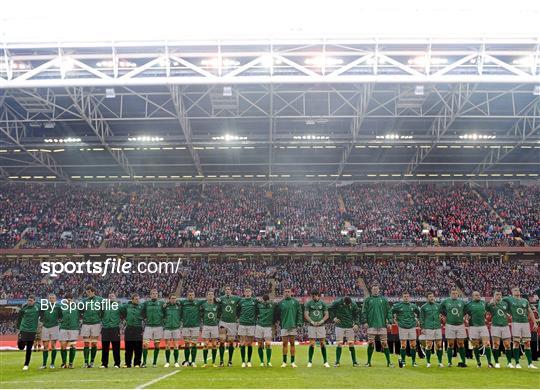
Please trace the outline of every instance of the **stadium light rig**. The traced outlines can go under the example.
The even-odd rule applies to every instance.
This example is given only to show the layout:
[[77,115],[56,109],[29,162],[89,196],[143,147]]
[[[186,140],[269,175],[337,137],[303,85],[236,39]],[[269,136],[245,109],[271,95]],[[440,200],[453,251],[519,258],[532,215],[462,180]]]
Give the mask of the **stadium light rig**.
[[400,135],[398,134],[393,133],[389,134],[383,135],[378,135],[375,137],[376,139],[393,140],[402,140],[413,139],[413,136],[411,135]]
[[329,140],[330,138],[329,136],[315,135],[304,135],[300,136],[293,136],[293,139],[296,140]]
[[82,139],[80,138],[74,138],[68,137],[70,138],[50,138],[44,139],[44,142],[47,143],[77,143],[82,142]]
[[426,67],[428,65],[444,65],[448,64],[448,59],[441,57],[416,56],[418,57],[416,57],[408,60],[408,64],[414,66],[422,67]]
[[487,140],[494,139],[497,137],[494,135],[485,135],[474,133],[473,134],[469,134],[459,135],[459,139],[472,140]]
[[322,56],[315,56],[317,57],[313,57],[305,59],[304,63],[307,65],[315,66],[320,67],[324,66],[327,67],[331,66],[335,66],[343,64],[343,60],[339,58],[330,57]]
[[212,140],[217,141],[242,141],[247,140],[247,137],[242,136],[238,136],[227,134],[223,135],[225,136],[218,136],[212,137]]
[[128,141],[135,142],[157,142],[164,141],[164,139],[163,137],[155,136],[138,136],[136,137],[128,137]]
[[206,59],[201,61],[201,65],[209,67],[216,68],[220,67],[226,68],[238,66],[240,65],[240,62],[234,59],[222,58],[220,63],[220,58],[216,57],[208,59]]

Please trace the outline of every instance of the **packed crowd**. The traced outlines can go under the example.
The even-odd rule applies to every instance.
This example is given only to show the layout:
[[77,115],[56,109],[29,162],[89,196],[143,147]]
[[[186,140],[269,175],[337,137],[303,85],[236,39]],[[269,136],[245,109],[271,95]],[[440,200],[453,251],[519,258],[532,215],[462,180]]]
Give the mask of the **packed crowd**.
[[108,274],[104,276],[98,274],[78,273],[61,273],[53,277],[49,275],[41,273],[40,261],[31,260],[1,260],[0,265],[0,299],[25,299],[30,293],[40,297],[45,297],[50,293],[54,293],[61,297],[70,292],[76,297],[83,296],[85,284],[93,284],[102,294],[106,295],[111,291],[115,291],[119,297],[129,297],[132,293],[137,292],[144,296],[153,286],[163,292],[164,296],[170,293],[175,292],[181,275],[174,273],[131,273],[127,274],[121,273]]
[[467,297],[475,290],[488,297],[496,289],[501,289],[506,293],[511,286],[519,285],[524,292],[536,290],[540,277],[540,271],[537,265],[519,261],[485,260],[449,256],[432,259],[348,259],[344,258],[310,259],[303,258],[241,259],[201,259],[183,260],[177,273],[145,274],[139,273],[109,274],[104,277],[86,274],[61,274],[55,277],[40,273],[40,263],[36,260],[0,260],[0,299],[25,298],[30,292],[41,298],[52,292],[62,296],[69,291],[77,297],[83,295],[83,285],[92,284],[104,297],[113,290],[120,297],[128,297],[136,291],[143,297],[147,296],[151,288],[157,288],[164,298],[170,293],[179,291],[184,297],[191,288],[197,297],[204,297],[209,290],[221,292],[224,286],[229,285],[235,294],[242,295],[245,286],[251,286],[257,296],[270,293],[280,297],[285,287],[291,287],[295,296],[306,297],[313,288],[319,290],[322,297],[346,296],[363,297],[366,286],[379,282],[388,297],[399,297],[406,290],[414,297],[424,297],[427,291],[434,291],[438,297],[448,296],[451,288],[457,285]]
[[465,185],[405,184],[355,184],[339,187],[328,185],[278,185],[273,188],[251,185],[162,186],[128,185],[93,186],[68,186],[5,184],[0,189],[0,248],[41,248],[136,247],[300,246],[389,245],[495,246],[506,245],[538,245],[540,240],[540,186],[504,186],[476,191]]

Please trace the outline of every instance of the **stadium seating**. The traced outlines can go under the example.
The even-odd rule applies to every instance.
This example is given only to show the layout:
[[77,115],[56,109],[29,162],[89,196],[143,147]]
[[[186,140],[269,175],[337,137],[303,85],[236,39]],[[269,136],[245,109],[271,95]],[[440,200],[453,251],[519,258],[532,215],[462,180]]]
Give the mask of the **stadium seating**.
[[269,190],[260,186],[250,185],[164,186],[160,187],[107,185],[90,187],[7,184],[0,188],[0,248],[90,248],[102,246],[113,248],[183,247],[294,246],[398,245],[403,246],[479,246],[538,245],[540,234],[540,217],[537,206],[540,202],[539,186],[504,186],[476,191],[465,185],[385,184],[355,184],[339,187],[328,185],[281,185]]

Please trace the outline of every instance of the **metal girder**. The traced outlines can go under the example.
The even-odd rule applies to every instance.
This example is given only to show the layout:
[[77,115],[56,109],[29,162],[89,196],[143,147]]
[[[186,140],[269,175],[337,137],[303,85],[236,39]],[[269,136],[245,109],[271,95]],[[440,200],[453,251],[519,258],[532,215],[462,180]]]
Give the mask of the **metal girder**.
[[23,139],[26,135],[26,127],[21,123],[17,119],[5,104],[0,107],[0,132],[11,142],[26,153],[35,161],[40,165],[44,167],[56,176],[55,177],[68,182],[70,181],[68,175],[64,173],[63,169],[58,166],[50,153],[39,150],[29,150],[23,143]]
[[419,148],[411,160],[407,168],[407,173],[412,174],[418,168],[436,146],[458,117],[468,101],[474,90],[475,86],[470,86],[466,84],[459,84],[454,91],[450,93],[447,99],[442,99],[444,103],[440,111],[441,116],[439,116],[433,121],[429,131],[428,132],[432,137],[431,145],[427,148]]
[[370,100],[372,96],[374,88],[374,84],[367,84],[363,86],[363,87],[356,109],[356,115],[353,119],[351,123],[351,134],[352,138],[350,143],[346,145],[345,149],[343,151],[341,160],[338,169],[337,173],[340,177],[347,163],[350,155],[355,143],[357,142],[358,135],[366,114],[368,110]]
[[293,83],[321,84],[330,83],[536,83],[540,82],[537,39],[493,40],[472,39],[468,40],[434,40],[408,39],[394,40],[374,38],[363,40],[304,40],[275,42],[271,41],[201,42],[196,46],[183,42],[154,43],[132,42],[121,42],[110,45],[101,43],[69,46],[69,50],[59,43],[55,48],[40,44],[4,44],[0,72],[0,88],[73,87],[91,86],[182,85],[282,84]]
[[108,123],[103,119],[103,115],[97,105],[95,99],[91,95],[87,95],[82,88],[74,87],[76,88],[68,88],[67,91],[71,98],[82,119],[86,122],[98,138],[103,146],[111,155],[126,174],[133,178],[134,173],[124,152],[120,150],[113,150],[106,141],[106,137],[112,137],[113,133]]
[[187,147],[194,162],[195,167],[197,171],[198,175],[204,175],[199,156],[197,152],[194,148],[192,142],[192,131],[190,121],[187,114],[181,91],[179,86],[175,85],[170,87],[170,90],[176,114],[178,120],[186,141]]
[[0,167],[0,180],[7,181],[9,181],[9,174],[4,168]]
[[[514,134],[516,137],[516,141],[513,145],[505,147],[492,148],[487,154],[480,164],[475,168],[474,172],[478,174],[482,174],[498,164],[507,156],[517,148],[524,144],[530,138],[540,131],[540,97],[537,97],[527,111],[532,117],[518,120],[506,134]],[[540,169],[540,157],[536,168]]]

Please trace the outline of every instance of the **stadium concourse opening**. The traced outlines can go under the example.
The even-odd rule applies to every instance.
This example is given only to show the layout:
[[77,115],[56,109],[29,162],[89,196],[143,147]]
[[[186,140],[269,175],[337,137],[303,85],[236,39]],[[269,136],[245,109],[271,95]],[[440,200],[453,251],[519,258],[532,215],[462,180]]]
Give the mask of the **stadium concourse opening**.
[[246,0],[179,2],[125,0],[92,2],[27,0],[2,4],[0,23],[0,388],[540,388],[538,364],[540,329],[540,13],[539,1],[517,0],[502,4],[454,0],[445,4],[424,0],[333,1],[322,6],[313,0],[254,2]]

